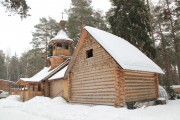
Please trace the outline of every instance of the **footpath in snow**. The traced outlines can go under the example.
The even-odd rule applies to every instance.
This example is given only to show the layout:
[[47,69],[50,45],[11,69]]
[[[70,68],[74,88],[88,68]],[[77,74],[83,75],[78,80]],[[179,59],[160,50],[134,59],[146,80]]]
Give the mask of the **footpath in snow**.
[[13,95],[5,99],[0,99],[0,120],[180,120],[180,100],[175,100],[171,101],[166,105],[160,105],[147,107],[143,107],[138,109],[133,110],[129,110],[125,108],[117,108],[110,106],[101,106],[103,105],[91,106],[85,105],[71,104],[67,103],[63,98],[59,97],[57,97],[53,99],[51,99],[47,97],[36,97],[24,103],[19,101],[19,96],[17,96]]

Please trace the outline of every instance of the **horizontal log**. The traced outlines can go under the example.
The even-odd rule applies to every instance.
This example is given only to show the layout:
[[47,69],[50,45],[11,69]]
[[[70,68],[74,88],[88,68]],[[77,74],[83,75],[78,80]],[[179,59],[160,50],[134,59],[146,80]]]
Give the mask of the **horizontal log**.
[[150,75],[154,75],[154,73],[152,72],[145,72],[141,71],[129,70],[123,70],[122,71],[126,73],[124,74],[142,74],[146,75],[144,74]]
[[128,84],[141,83],[151,83],[155,84],[155,81],[145,80],[127,80],[126,78],[125,83]]
[[141,80],[146,81],[151,80],[151,81],[156,79],[153,77],[145,77],[141,76],[137,77],[133,76],[125,76],[125,79],[128,80],[133,80],[131,81],[136,80]]
[[113,80],[114,78],[113,74],[108,74],[110,73],[105,74],[105,72],[102,76],[102,74],[95,74],[93,77],[92,74],[79,76],[74,76],[72,77],[72,81],[84,81],[89,80],[87,81],[91,80],[95,80],[94,81],[97,79],[106,79]]
[[143,89],[141,90],[146,89],[155,89],[155,86],[136,86],[136,87],[132,85],[132,86],[129,85],[124,88],[127,90],[135,90],[135,89],[139,90]]
[[144,87],[148,86],[148,87],[152,86],[150,87],[155,87],[155,83],[147,83],[141,82],[143,83],[129,83],[127,84],[126,82],[126,86],[129,87],[142,87],[140,86]]
[[78,93],[73,93],[74,96],[115,96],[115,93],[113,92],[97,92],[89,93],[83,92],[85,93],[80,93],[76,92]]
[[154,76],[153,75],[143,74],[138,73],[140,74],[136,73],[125,73],[126,78],[129,77],[140,77],[153,78]]
[[125,101],[128,102],[137,101],[149,99],[153,99],[157,97],[153,96],[146,95],[144,96],[139,96],[133,97],[135,96],[127,97],[126,96]]
[[[82,61],[82,64],[85,64],[83,63],[89,61],[87,62],[92,63],[97,60],[100,62],[107,60],[112,60],[114,59],[110,56],[106,54],[104,54],[100,52],[99,51],[99,55],[98,56],[98,52],[95,52],[93,57],[89,58],[91,59],[87,58],[86,58],[85,54],[76,58],[77,62],[76,60],[75,64],[80,63],[79,61]],[[101,60],[103,61],[100,61]]]
[[87,102],[101,102],[104,103],[102,102],[107,103],[114,103],[115,101],[115,99],[94,99],[80,98],[75,98],[73,97],[69,100],[72,101],[79,101],[84,102],[82,101]]
[[76,95],[72,94],[72,98],[77,99],[115,99],[115,96],[97,96],[99,95],[95,96],[91,96],[83,95],[85,96]]
[[90,84],[102,83],[100,82],[105,83],[106,83],[106,82],[115,84],[114,80],[110,79],[105,78],[107,79],[100,79],[96,80],[98,79],[92,79],[92,78],[88,80],[81,80],[77,81],[73,80],[70,82],[74,85],[88,84],[92,85]]
[[109,105],[113,106],[114,104],[114,102],[104,101],[100,102],[102,101],[86,101],[78,100],[69,101],[72,103],[76,103],[87,104],[100,105]]
[[[114,93],[115,92],[115,88],[108,88],[108,89],[71,90],[72,91],[72,93],[96,93],[96,92],[111,92]],[[71,88],[70,88],[71,89]]]
[[72,91],[75,90],[86,90],[99,89],[105,89],[114,88],[114,85],[102,86],[91,86],[85,87],[81,86],[81,87],[71,85],[71,89]]
[[79,75],[77,76],[82,75],[92,75],[90,76],[97,74],[97,75],[100,74],[105,74],[106,72],[109,73],[113,73],[114,72],[114,68],[108,68],[104,69],[99,69],[91,71],[91,70],[88,71],[87,69],[83,70],[82,69],[78,71],[77,70],[73,71],[72,70],[72,75],[73,73],[75,77],[76,76]]
[[130,92],[126,91],[126,96],[131,96],[144,95],[148,95],[146,94],[150,95],[154,94],[155,96],[156,92],[155,90],[153,91],[138,91],[140,92],[134,91],[128,91]]
[[76,86],[77,87],[83,87],[96,86],[106,86],[113,85],[114,86],[115,85],[114,82],[110,81],[111,82],[107,81],[109,82],[97,82],[87,83],[83,83],[83,82],[79,84],[74,84],[76,83],[72,82],[72,87]]
[[126,93],[130,92],[134,92],[133,91],[138,93],[148,91],[154,91],[152,92],[156,91],[155,87],[154,89],[125,89]]

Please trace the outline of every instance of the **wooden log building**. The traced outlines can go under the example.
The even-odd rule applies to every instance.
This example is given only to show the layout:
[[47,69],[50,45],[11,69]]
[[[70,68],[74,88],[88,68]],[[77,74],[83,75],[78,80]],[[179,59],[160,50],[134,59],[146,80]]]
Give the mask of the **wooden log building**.
[[106,32],[92,27],[86,26],[83,31],[77,46],[71,59],[64,77],[68,80],[68,90],[69,88],[68,100],[73,103],[98,104],[110,105],[119,106],[123,106],[129,103],[140,101],[146,101],[155,100],[158,96],[158,73],[163,74],[163,71],[151,60],[138,49],[125,40],[112,34]]
[[67,99],[68,95],[68,89],[67,80],[64,80],[64,74],[66,70],[72,53],[73,47],[73,40],[69,38],[68,37],[65,31],[65,21],[61,19],[60,24],[61,29],[55,37],[50,40],[49,44],[50,54],[48,58],[47,59],[48,63],[49,63],[47,67],[45,67],[35,75],[33,77],[29,78],[21,78],[17,81],[17,85],[18,84],[25,86],[21,89],[20,93],[22,101],[25,101],[30,99],[36,96],[45,96],[53,98],[59,96],[61,96]]
[[65,30],[65,25],[64,21],[60,22],[61,29],[55,38],[51,39],[49,46],[51,50],[49,59],[49,65],[41,71],[31,78],[27,79],[22,78],[17,82],[20,84],[28,85],[28,90],[27,94],[33,93],[33,95],[27,96],[23,94],[24,100],[27,100],[37,95],[33,92],[40,91],[41,95],[48,96],[52,98],[58,96],[62,96],[67,100],[72,103],[97,104],[111,105],[116,106],[123,106],[129,103],[140,101],[149,101],[154,100],[158,98],[158,74],[165,74],[157,65],[139,50],[127,41],[121,38],[114,35],[98,29],[92,27],[86,26],[83,30],[80,39],[76,48],[73,53],[73,41],[66,35]]
[[0,90],[3,90],[7,92],[11,93],[12,89],[11,90],[12,86],[12,85],[16,84],[12,81],[1,79],[0,80]]

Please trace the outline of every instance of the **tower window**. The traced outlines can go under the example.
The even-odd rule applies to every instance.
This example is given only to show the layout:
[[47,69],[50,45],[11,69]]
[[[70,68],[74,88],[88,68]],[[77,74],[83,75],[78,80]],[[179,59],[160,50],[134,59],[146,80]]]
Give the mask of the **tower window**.
[[86,51],[86,58],[94,57],[93,56],[93,49],[90,49]]
[[69,49],[69,48],[68,44],[65,44],[64,47],[65,49]]
[[61,43],[57,43],[57,49],[62,49],[62,44]]

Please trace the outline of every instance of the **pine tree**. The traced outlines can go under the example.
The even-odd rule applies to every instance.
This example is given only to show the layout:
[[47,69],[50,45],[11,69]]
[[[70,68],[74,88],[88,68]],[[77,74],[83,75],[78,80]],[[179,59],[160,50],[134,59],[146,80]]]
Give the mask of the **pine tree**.
[[33,44],[33,49],[45,52],[45,54],[44,58],[46,59],[47,55],[47,48],[49,40],[54,37],[57,33],[59,29],[59,26],[57,22],[55,21],[57,20],[55,20],[50,17],[48,19],[44,18],[40,18],[40,23],[38,23],[38,24],[34,26],[35,30],[36,31],[32,33],[33,38],[31,42],[32,46]]
[[66,27],[67,27],[67,31],[69,35],[70,38],[74,40],[75,45],[77,43],[81,33],[82,28],[82,24],[89,25],[87,26],[99,27],[97,28],[107,30],[108,28],[106,26],[105,21],[104,19],[106,18],[101,15],[101,11],[97,11],[93,10],[92,6],[91,5],[91,0],[71,0],[72,4],[71,6],[66,12],[68,15],[68,19]]
[[146,5],[144,0],[111,0],[112,4],[113,2],[113,8],[109,11],[111,11],[109,19],[109,22],[111,26],[112,33],[123,38],[127,40],[131,43],[137,47],[148,56],[151,57],[155,57],[155,49],[153,46],[153,41],[151,40],[149,35],[151,31],[149,21],[148,10],[148,6]]
[[5,10],[11,13],[9,14],[14,14],[12,13],[16,14],[20,15],[20,16],[22,19],[28,17],[26,16],[31,16],[28,14],[30,7],[27,5],[26,0],[2,0],[0,1],[2,5],[7,9]]
[[9,71],[9,80],[16,82],[20,77],[19,74],[19,60],[16,54],[15,55],[11,57],[9,65],[9,69],[8,67]]
[[43,57],[44,55],[44,53],[38,50],[34,49],[33,49],[31,50],[30,50],[26,52],[24,52],[20,58],[20,77],[24,77],[27,78],[31,77],[43,68],[45,64],[45,58]]
[[159,63],[162,69],[163,67],[165,70],[165,77],[164,77],[162,82],[160,82],[164,85],[169,86],[172,79],[171,76],[171,65],[169,57],[170,57],[169,54],[169,48],[168,50],[169,46],[167,40],[167,34],[163,34],[165,33],[165,29],[167,26],[164,20],[163,11],[163,7],[158,5],[159,6],[156,6],[153,10],[154,23],[153,24],[154,31],[156,42],[160,41],[159,42],[158,46],[157,48],[158,52],[157,56],[159,61],[157,61],[158,65]]
[[[174,0],[175,6],[172,11],[175,16],[174,23],[174,27],[176,38],[176,42],[174,41],[175,52],[175,56],[174,59],[175,57],[175,62],[176,64],[174,68],[175,73],[178,73],[178,84],[180,84],[180,1],[178,0]],[[177,70],[176,68],[177,65]]]
[[6,77],[6,73],[5,70],[6,72],[5,65],[5,55],[1,49],[0,51],[0,79],[5,79]]

